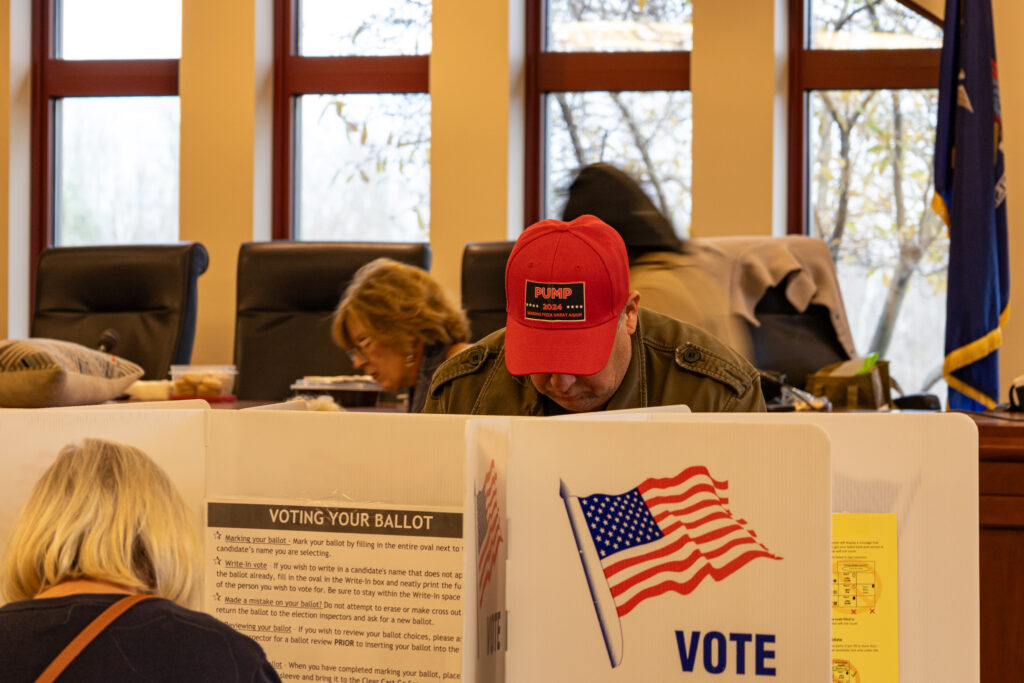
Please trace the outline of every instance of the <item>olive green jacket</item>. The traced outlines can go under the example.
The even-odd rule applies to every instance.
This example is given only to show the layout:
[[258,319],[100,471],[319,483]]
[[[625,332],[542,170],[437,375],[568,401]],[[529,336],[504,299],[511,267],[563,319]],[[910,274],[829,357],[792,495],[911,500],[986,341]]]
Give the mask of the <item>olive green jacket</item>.
[[[684,404],[695,412],[764,412],[765,408],[758,373],[749,362],[718,339],[701,329],[654,312],[640,308],[637,328],[632,337],[632,357],[622,382],[606,406],[605,410]],[[504,359],[504,329],[491,334],[442,364],[433,376],[423,413],[541,416],[545,414],[545,401],[527,376],[517,377],[508,372]]]

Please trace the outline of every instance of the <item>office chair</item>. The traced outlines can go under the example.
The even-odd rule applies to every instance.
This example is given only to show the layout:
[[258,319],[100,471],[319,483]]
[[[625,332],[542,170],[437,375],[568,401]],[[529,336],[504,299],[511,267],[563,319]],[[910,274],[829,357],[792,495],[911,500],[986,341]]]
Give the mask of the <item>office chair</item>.
[[146,371],[142,379],[167,379],[170,364],[186,364],[190,362],[196,328],[197,278],[208,269],[209,256],[201,243],[179,243],[166,245],[132,245],[47,248],[40,256],[36,276],[36,291],[30,336],[75,342],[91,348],[99,347],[138,364]]
[[805,236],[790,235],[783,237],[759,236],[741,236],[708,238],[700,241],[724,255],[726,262],[731,263],[729,283],[732,313],[746,319],[750,335],[750,361],[760,370],[784,374],[788,384],[803,389],[808,375],[827,365],[854,357],[856,353],[831,255],[823,240]]
[[844,360],[848,360],[851,356],[839,341],[828,309],[823,305],[811,304],[803,311],[798,311],[787,298],[784,282],[767,289],[755,307],[755,315],[760,325],[750,325],[753,356],[751,362],[759,369],[779,372],[785,375],[788,384],[800,388],[805,386],[807,376],[829,364]]
[[508,258],[515,243],[511,241],[469,243],[465,245],[462,259],[461,276],[462,307],[470,323],[471,341],[477,341],[493,331],[505,327],[506,321],[506,301],[504,285],[505,268]]
[[332,315],[342,295],[359,267],[380,256],[429,270],[431,255],[429,245],[422,243],[342,243],[280,242],[242,243],[238,254],[237,295],[234,361],[238,371],[235,395],[244,400],[282,400],[290,394],[290,387],[296,380],[309,375],[331,376],[353,374],[354,370],[347,356],[332,341],[330,329]]

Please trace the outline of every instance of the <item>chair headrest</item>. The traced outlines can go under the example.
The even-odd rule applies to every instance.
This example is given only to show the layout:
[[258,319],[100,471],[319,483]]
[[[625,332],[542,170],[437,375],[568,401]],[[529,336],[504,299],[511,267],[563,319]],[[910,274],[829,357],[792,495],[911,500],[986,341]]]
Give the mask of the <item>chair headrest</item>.
[[333,311],[357,269],[376,258],[384,257],[426,269],[430,266],[430,246],[424,243],[367,243],[253,242],[241,244],[238,263],[237,304],[238,311]]

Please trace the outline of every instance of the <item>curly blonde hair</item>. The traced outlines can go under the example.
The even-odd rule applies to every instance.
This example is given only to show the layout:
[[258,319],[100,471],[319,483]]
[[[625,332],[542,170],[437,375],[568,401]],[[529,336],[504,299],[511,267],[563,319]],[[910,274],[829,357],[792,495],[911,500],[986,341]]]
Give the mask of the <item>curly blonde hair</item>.
[[0,594],[8,601],[25,600],[64,581],[78,579],[99,580],[162,597],[186,606],[195,604],[199,583],[195,578],[200,553],[193,515],[170,479],[145,453],[131,446],[98,439],[85,439],[81,445],[66,445],[35,486],[15,524],[0,576]]
[[469,340],[469,327],[465,314],[449,300],[438,282],[424,270],[386,258],[379,258],[364,265],[357,271],[335,311],[332,322],[332,338],[343,349],[352,349],[358,340],[351,339],[346,328],[347,321],[354,320],[377,342],[408,353],[419,340],[426,345],[441,343],[447,346]]

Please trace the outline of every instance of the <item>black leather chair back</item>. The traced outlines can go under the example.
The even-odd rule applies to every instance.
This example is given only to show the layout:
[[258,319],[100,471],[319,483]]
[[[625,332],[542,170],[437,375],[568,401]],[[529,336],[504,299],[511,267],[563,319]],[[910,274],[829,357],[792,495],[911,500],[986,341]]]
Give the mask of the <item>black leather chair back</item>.
[[238,372],[235,395],[244,400],[282,400],[289,396],[291,384],[306,375],[352,375],[354,370],[346,354],[334,344],[330,332],[332,314],[358,268],[381,256],[429,270],[430,246],[422,243],[280,242],[242,243],[239,254],[237,278],[237,300],[234,357]]
[[505,266],[515,242],[510,241],[469,243],[465,246],[462,259],[461,276],[462,307],[466,314],[470,324],[472,341],[477,341],[491,332],[506,326],[506,301],[504,284]]
[[98,346],[106,330],[114,330],[119,338],[111,352],[136,363],[145,369],[144,379],[167,379],[171,364],[186,364],[190,362],[196,326],[197,279],[208,267],[208,253],[201,243],[182,243],[167,245],[134,245],[48,248],[40,256],[36,277],[36,292],[30,336],[74,341],[92,349]]
[[831,363],[848,360],[850,356],[839,341],[828,309],[823,305],[810,304],[804,312],[799,312],[788,300],[785,293],[786,281],[777,286],[769,287],[756,306],[754,312],[761,326],[750,325],[753,355],[752,363],[759,369],[779,372],[785,375],[787,384],[803,389],[808,375]]

